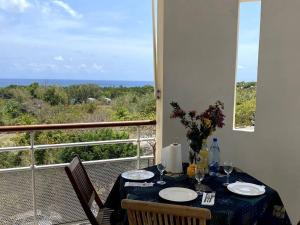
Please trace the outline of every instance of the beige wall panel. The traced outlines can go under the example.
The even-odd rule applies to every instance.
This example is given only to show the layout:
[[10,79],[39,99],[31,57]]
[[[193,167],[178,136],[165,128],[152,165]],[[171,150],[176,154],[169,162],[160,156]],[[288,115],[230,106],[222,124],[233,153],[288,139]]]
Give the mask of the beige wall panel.
[[164,17],[163,76],[163,97],[162,101],[163,107],[163,146],[167,145],[174,141],[176,137],[180,137],[182,142],[186,142],[184,137],[185,133],[181,125],[178,121],[168,119],[171,109],[169,104],[172,100],[176,100],[184,109],[195,109],[202,111],[218,99],[224,102],[226,106],[226,127],[223,132],[232,130],[232,119],[234,100],[235,66],[237,34],[238,4],[238,0],[227,0],[223,1],[217,0],[165,0],[164,13]]
[[300,219],[299,213],[300,191],[300,141],[300,24],[300,0],[262,0],[261,36],[257,98],[256,128],[254,133],[237,131],[233,130],[234,85],[235,81],[238,13],[238,0],[164,0],[163,19],[163,32],[161,29],[159,36],[163,33],[163,37],[158,46],[163,49],[160,53],[160,61],[164,65],[160,67],[161,85],[163,93],[160,103],[162,125],[158,138],[162,137],[162,146],[166,146],[179,138],[184,145],[184,159],[187,159],[185,131],[179,122],[168,118],[171,110],[169,103],[175,99],[186,109],[195,109],[202,111],[210,104],[219,99],[225,103],[226,127],[216,133],[220,140],[222,157],[232,159],[235,164],[276,189],[280,194],[294,224]]

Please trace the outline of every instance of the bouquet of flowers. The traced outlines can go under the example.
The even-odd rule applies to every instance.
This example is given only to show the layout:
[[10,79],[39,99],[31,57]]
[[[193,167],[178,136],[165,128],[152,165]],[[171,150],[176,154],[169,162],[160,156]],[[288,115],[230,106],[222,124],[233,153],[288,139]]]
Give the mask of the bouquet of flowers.
[[225,117],[223,113],[224,105],[221,101],[217,101],[214,105],[210,105],[208,109],[203,112],[204,113],[199,114],[194,110],[187,112],[181,109],[181,108],[177,102],[172,102],[170,103],[173,109],[172,114],[171,112],[170,118],[178,118],[183,125],[187,131],[186,137],[188,138],[190,147],[195,153],[199,153],[202,146],[202,141],[210,136],[217,128],[221,128],[225,125],[224,120]]

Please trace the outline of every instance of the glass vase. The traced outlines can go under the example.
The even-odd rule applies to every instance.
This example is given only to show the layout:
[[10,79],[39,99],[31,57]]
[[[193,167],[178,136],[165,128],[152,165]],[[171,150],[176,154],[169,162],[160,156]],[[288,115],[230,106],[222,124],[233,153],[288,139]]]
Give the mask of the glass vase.
[[205,170],[205,174],[208,174],[209,170],[208,169],[208,161],[209,153],[207,144],[207,140],[205,139],[203,139],[202,144],[201,150],[199,151],[198,162],[197,166],[199,166],[199,168],[203,168]]

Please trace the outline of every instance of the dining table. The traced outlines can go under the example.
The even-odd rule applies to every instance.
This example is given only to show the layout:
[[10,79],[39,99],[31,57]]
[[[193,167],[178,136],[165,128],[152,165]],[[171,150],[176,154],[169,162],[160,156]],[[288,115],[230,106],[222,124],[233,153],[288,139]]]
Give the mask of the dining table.
[[291,225],[291,222],[280,197],[277,191],[245,172],[235,167],[230,175],[230,183],[237,182],[246,182],[265,186],[265,193],[258,196],[245,196],[230,192],[227,187],[223,185],[226,181],[226,177],[221,168],[219,175],[215,176],[206,175],[201,183],[209,187],[210,191],[215,192],[215,200],[214,205],[210,206],[206,205],[202,205],[202,198],[203,194],[199,194],[197,198],[191,201],[181,203],[166,201],[159,196],[159,192],[164,189],[170,187],[180,187],[195,190],[195,186],[196,182],[194,178],[191,178],[186,175],[187,164],[183,164],[183,169],[184,173],[176,176],[165,174],[163,179],[167,182],[163,185],[155,183],[160,179],[160,174],[156,166],[151,166],[143,169],[153,172],[155,176],[148,180],[140,182],[153,182],[154,186],[147,186],[143,187],[135,186],[124,186],[128,180],[119,175],[112,188],[105,202],[105,206],[114,210],[111,220],[112,224],[128,224],[126,211],[121,209],[121,201],[126,198],[145,201],[172,204],[177,204],[195,207],[208,208],[211,212],[212,218],[207,224],[214,225]]

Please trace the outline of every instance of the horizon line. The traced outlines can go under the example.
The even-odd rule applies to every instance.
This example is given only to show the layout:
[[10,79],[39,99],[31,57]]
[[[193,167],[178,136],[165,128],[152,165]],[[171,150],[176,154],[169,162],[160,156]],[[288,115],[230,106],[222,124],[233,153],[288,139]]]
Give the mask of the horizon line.
[[154,82],[154,80],[117,80],[113,79],[109,80],[110,79],[105,80],[89,79],[68,79],[52,78],[0,78],[0,80],[18,80],[16,79],[25,80],[57,80],[74,81],[118,81],[135,82]]

